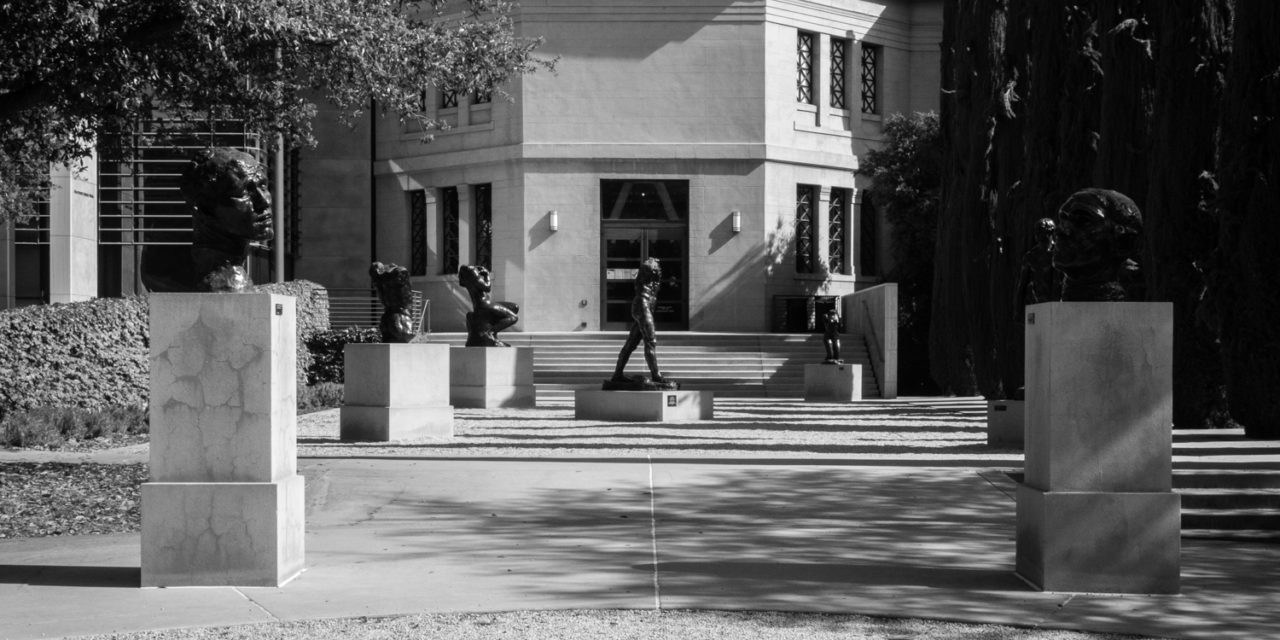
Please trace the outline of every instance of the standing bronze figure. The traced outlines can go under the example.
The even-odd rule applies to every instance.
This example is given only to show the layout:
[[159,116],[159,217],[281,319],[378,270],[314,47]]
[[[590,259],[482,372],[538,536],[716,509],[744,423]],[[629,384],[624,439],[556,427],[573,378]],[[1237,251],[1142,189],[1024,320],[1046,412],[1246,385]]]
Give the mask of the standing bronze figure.
[[412,293],[409,274],[406,268],[392,264],[384,264],[380,262],[374,262],[369,269],[370,276],[384,308],[379,325],[383,343],[409,343],[416,335],[411,315]]
[[184,171],[180,185],[183,196],[193,208],[193,240],[191,246],[146,246],[143,252],[140,267],[144,286],[151,292],[240,292],[252,284],[244,265],[250,249],[272,238],[271,198],[264,169],[254,157],[244,152],[228,148],[214,148],[199,151]]
[[1130,198],[1116,191],[1092,188],[1079,191],[1067,199],[1058,211],[1052,258],[1053,267],[1064,274],[1062,301],[1118,301],[1142,299],[1141,273],[1135,259],[1139,249],[1142,220],[1137,206]]
[[[671,390],[679,388],[679,384],[664,377],[658,369],[656,353],[656,329],[653,315],[662,278],[661,266],[656,258],[648,258],[642,262],[635,278],[635,293],[630,310],[633,321],[627,340],[619,354],[613,377],[606,381],[602,387],[606,390]],[[631,355],[642,341],[644,345],[644,355],[650,374],[649,378],[630,378],[623,373]]]
[[458,271],[459,283],[469,292],[474,310],[466,314],[466,323],[468,335],[465,347],[506,347],[510,345],[498,339],[497,333],[517,323],[519,307],[516,303],[492,301],[490,297],[492,286],[489,270],[482,266],[470,265],[461,265]]
[[823,319],[824,323],[824,334],[823,341],[826,352],[826,358],[823,364],[842,364],[840,349],[840,326],[841,320],[838,312],[834,307],[826,312]]
[[1028,305],[1057,300],[1060,296],[1060,287],[1056,286],[1056,273],[1053,268],[1052,259],[1055,243],[1054,239],[1056,224],[1052,219],[1042,218],[1035,224],[1034,233],[1035,244],[1024,253],[1017,286],[1017,303],[1016,308],[1020,309],[1022,305]]

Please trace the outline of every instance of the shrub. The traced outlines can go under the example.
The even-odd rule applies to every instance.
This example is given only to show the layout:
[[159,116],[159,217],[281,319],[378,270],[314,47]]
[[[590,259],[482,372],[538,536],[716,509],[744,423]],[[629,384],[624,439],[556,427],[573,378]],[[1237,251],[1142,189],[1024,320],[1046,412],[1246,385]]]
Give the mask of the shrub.
[[314,360],[308,372],[307,379],[308,383],[313,385],[324,382],[342,383],[344,379],[343,349],[347,343],[380,343],[380,331],[376,328],[364,328],[352,327],[347,329],[323,331],[313,335],[306,343]]
[[344,384],[332,382],[322,382],[315,385],[304,387],[298,394],[297,410],[299,414],[310,413],[327,409],[340,407],[343,402]]
[[0,444],[16,447],[58,446],[70,440],[83,441],[97,438],[148,433],[149,423],[146,411],[138,407],[111,408],[103,410],[92,410],[64,407],[51,407],[8,413],[0,422]]
[[307,374],[312,366],[312,355],[307,343],[311,336],[329,330],[329,303],[327,291],[321,286],[308,280],[295,280],[290,282],[255,285],[254,290],[258,292],[279,294],[292,296],[296,299],[297,365],[297,393],[300,398],[307,384]]

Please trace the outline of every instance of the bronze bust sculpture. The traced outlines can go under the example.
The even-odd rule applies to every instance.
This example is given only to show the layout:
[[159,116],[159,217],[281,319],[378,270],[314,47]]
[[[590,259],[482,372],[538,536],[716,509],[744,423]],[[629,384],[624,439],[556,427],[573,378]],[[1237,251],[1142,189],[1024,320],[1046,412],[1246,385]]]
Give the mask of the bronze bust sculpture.
[[837,309],[833,308],[824,313],[824,330],[823,341],[826,352],[826,358],[823,363],[826,364],[842,364],[840,349],[840,316]]
[[1091,188],[1076,192],[1059,208],[1054,235],[1053,266],[1063,274],[1062,301],[1120,301],[1141,299],[1141,278],[1136,260],[1142,226],[1141,215],[1136,205],[1130,198],[1116,191]]
[[492,301],[490,297],[492,286],[489,270],[482,266],[472,265],[461,265],[458,271],[459,283],[469,292],[474,310],[466,314],[466,322],[468,337],[465,346],[472,347],[506,347],[511,346],[497,338],[497,333],[515,324],[518,320],[519,307],[516,303]]
[[184,197],[193,208],[193,240],[191,246],[146,246],[141,259],[142,281],[148,290],[154,292],[189,292],[193,291],[240,292],[252,284],[244,265],[251,246],[272,239],[271,199],[265,173],[260,163],[250,154],[230,148],[214,148],[199,151],[182,174],[180,186]]
[[[653,313],[662,279],[661,266],[656,258],[648,258],[642,262],[635,278],[635,293],[630,310],[633,321],[626,341],[619,354],[614,373],[601,387],[605,390],[670,390],[679,389],[679,383],[667,379],[659,372],[656,355],[656,333]],[[643,340],[644,346],[644,355],[650,374],[649,378],[632,378],[625,375],[624,371],[630,356]]]
[[412,292],[409,275],[406,268],[392,264],[384,264],[380,262],[373,262],[369,270],[371,279],[384,308],[379,324],[383,343],[410,343],[416,334],[411,315],[412,299]]

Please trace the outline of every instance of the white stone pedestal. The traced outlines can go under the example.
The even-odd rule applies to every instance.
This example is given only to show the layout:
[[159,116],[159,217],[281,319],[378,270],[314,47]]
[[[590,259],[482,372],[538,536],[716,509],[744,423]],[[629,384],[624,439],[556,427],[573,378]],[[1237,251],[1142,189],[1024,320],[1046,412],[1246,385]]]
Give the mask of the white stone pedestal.
[[450,353],[450,401],[453,406],[477,408],[516,407],[532,407],[536,404],[533,380],[533,347],[452,347]]
[[710,420],[714,418],[714,392],[682,390],[669,391],[624,391],[589,389],[575,390],[575,419],[636,422],[672,422]]
[[150,478],[142,487],[141,586],[280,586],[298,574],[304,567],[304,480],[296,472],[296,317],[293,297],[274,294],[152,294],[150,298],[151,431]]
[[858,364],[804,364],[804,401],[829,402],[846,402],[862,400],[863,384],[862,366]]
[[344,349],[344,404],[340,411],[340,439],[345,440],[368,441],[384,441],[429,438],[450,438],[453,434],[453,408],[449,403],[450,347],[444,344],[404,344],[378,343],[374,344],[347,344]]
[[1171,466],[1172,366],[1172,305],[1168,303],[1053,302],[1029,306],[1026,313],[1026,388],[1025,479],[1017,494],[1017,574],[1044,590],[1127,593],[1175,593],[1179,591],[1180,499],[1172,490]]
[[1000,400],[987,400],[987,444],[993,446],[1022,448],[1024,444],[1025,410],[1025,401],[1018,400],[1000,399]]

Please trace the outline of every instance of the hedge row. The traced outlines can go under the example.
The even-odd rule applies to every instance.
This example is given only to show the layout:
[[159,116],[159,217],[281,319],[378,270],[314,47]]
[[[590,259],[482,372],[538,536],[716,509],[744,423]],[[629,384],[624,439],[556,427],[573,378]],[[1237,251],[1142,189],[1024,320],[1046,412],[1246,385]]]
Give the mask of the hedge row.
[[377,328],[364,328],[352,327],[345,329],[337,329],[318,332],[310,337],[306,344],[314,359],[307,376],[307,383],[313,385],[323,383],[344,383],[344,365],[343,350],[347,343],[377,343],[381,341],[381,331]]

